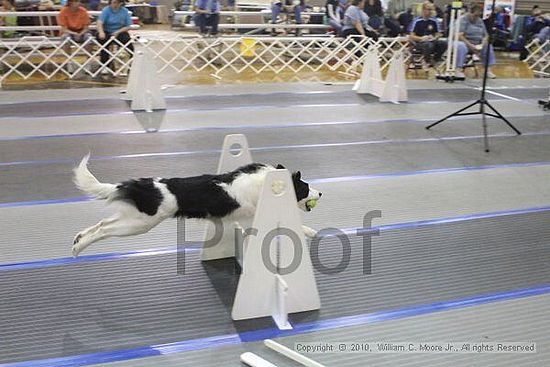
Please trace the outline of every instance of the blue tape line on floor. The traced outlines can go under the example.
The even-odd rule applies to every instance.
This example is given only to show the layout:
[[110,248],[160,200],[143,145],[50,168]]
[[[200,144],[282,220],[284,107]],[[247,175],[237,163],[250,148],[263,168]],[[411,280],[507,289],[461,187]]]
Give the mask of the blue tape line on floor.
[[[100,261],[111,261],[137,257],[152,256],[175,253],[179,250],[175,247],[150,249],[118,253],[111,253],[92,255],[86,255],[75,258],[62,258],[41,260],[21,263],[0,264],[0,272],[27,269],[33,269],[82,263]],[[451,223],[472,220],[514,215],[520,215],[550,211],[550,207],[537,207],[531,208],[485,213],[480,213],[456,217],[443,218],[439,218],[428,220],[398,223],[379,226],[375,226],[371,228],[360,228],[362,227],[340,229],[342,233],[361,235],[378,231],[385,231],[414,228],[425,226]],[[198,251],[201,247],[200,242],[189,243],[178,251]],[[325,233],[323,237],[328,237],[339,234],[335,230],[334,233],[329,232]]]
[[158,345],[146,346],[130,349],[39,360],[0,364],[0,367],[65,367],[82,366],[121,361],[208,349],[230,345],[235,345],[244,342],[259,342],[265,339],[289,336],[326,330],[357,326],[424,315],[432,313],[452,310],[498,302],[546,294],[550,293],[550,283],[537,286],[509,291],[475,296],[409,307],[393,310],[322,320],[299,324],[295,324],[293,330],[283,331],[275,328],[263,329],[236,334],[231,334],[195,339]]

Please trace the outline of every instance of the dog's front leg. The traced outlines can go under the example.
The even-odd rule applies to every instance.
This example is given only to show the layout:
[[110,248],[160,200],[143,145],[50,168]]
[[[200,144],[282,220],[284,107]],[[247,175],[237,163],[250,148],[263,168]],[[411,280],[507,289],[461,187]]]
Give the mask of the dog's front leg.
[[302,228],[304,233],[306,237],[311,238],[315,237],[317,235],[317,231],[307,226],[303,225],[302,224]]

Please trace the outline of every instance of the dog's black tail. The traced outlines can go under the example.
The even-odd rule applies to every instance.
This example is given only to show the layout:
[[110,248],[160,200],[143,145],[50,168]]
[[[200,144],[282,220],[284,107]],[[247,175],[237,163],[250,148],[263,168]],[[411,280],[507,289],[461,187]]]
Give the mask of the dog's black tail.
[[108,201],[115,199],[118,195],[117,185],[108,183],[100,183],[95,176],[87,169],[87,164],[91,154],[85,156],[77,167],[73,169],[74,175],[74,182],[79,189],[87,194],[99,199],[110,200]]

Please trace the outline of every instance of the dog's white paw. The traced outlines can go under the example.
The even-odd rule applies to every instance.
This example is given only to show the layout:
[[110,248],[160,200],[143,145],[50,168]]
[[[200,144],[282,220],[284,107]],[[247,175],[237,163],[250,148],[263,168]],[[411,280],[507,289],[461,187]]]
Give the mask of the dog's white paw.
[[72,246],[72,255],[74,258],[78,257],[79,253],[82,251],[79,245],[77,244],[76,244]]
[[306,237],[311,238],[315,237],[317,235],[317,231],[309,227],[302,225],[303,231]]

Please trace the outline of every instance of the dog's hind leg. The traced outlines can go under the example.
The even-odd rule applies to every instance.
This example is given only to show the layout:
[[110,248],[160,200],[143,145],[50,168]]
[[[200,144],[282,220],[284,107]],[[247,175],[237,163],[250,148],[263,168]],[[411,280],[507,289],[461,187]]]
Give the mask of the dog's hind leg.
[[75,258],[81,252],[93,243],[109,237],[120,237],[136,235],[145,233],[160,223],[164,218],[157,216],[151,216],[139,213],[139,215],[127,217],[121,216],[116,216],[102,221],[86,230],[84,231],[89,231],[81,237],[78,240],[72,247],[72,253]]
[[96,231],[102,225],[113,222],[114,221],[118,218],[118,216],[114,216],[109,218],[103,219],[96,224],[81,231],[76,235],[73,241],[73,245],[77,244],[83,237],[87,235]]

